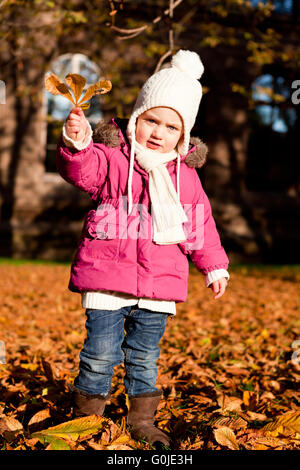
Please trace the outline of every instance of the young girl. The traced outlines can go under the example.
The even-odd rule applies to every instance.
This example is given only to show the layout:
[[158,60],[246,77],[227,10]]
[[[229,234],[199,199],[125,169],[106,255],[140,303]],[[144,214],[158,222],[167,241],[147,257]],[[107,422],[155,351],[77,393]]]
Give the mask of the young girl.
[[176,303],[187,299],[188,256],[205,278],[206,286],[213,290],[216,299],[221,297],[226,289],[228,274],[228,258],[221,244],[209,203],[196,171],[205,163],[207,149],[200,139],[190,139],[190,132],[194,124],[202,95],[202,88],[199,81],[204,69],[199,56],[194,52],[180,50],[172,59],[171,65],[152,75],[145,83],[141,90],[129,120],[115,119],[109,124],[99,123],[94,133],[80,108],[73,108],[66,122],[57,148],[57,168],[64,179],[90,195],[95,207],[87,214],[76,254],[72,264],[69,290],[82,293],[82,305],[85,309],[87,336],[80,357],[80,370],[73,387],[74,417],[103,413],[110,390],[114,367],[124,361],[126,373],[124,383],[129,400],[128,424],[134,438],[142,438],[153,444],[157,441],[169,446],[171,439],[154,425],[154,416],[162,393],[156,388],[157,368],[156,363],[160,351],[158,344],[165,330],[168,316],[176,315]]

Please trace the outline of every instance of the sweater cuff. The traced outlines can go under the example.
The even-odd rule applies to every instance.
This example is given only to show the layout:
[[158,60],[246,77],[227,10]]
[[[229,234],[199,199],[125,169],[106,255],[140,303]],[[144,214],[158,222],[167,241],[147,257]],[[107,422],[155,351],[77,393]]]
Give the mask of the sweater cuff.
[[205,277],[205,281],[206,287],[210,287],[209,286],[211,283],[220,279],[223,277],[227,278],[229,281],[230,277],[230,276],[227,270],[225,269],[217,269],[207,273]]
[[76,141],[72,139],[67,135],[65,127],[65,122],[62,129],[62,135],[64,143],[69,147],[72,148],[79,150],[82,150],[88,147],[92,138],[93,132],[91,127],[89,123],[86,129],[86,133],[83,139]]

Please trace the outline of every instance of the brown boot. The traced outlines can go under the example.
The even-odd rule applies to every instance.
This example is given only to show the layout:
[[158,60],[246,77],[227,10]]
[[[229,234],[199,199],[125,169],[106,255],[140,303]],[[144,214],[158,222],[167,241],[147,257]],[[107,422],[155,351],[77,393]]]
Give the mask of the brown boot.
[[109,398],[99,394],[89,394],[80,390],[73,386],[72,391],[73,413],[73,417],[75,418],[92,415],[93,414],[99,415],[103,415],[106,401]]
[[168,436],[154,425],[154,415],[161,398],[161,392],[151,392],[131,397],[129,399],[129,410],[127,420],[131,433],[131,436],[135,439],[142,439],[150,443],[150,444],[161,443],[167,446],[170,446],[170,440]]

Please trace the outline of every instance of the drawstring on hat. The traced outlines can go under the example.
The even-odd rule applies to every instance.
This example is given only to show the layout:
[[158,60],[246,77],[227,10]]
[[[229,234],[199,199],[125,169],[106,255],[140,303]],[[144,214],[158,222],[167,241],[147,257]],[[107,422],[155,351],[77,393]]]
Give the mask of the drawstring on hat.
[[179,152],[178,151],[177,162],[177,182],[176,188],[177,190],[178,200],[180,203],[180,160],[181,160]]
[[135,133],[134,131],[130,137],[131,146],[130,159],[129,171],[128,180],[128,192],[127,196],[128,200],[128,215],[130,215],[132,211],[133,207],[132,188],[133,167],[134,167],[135,146]]

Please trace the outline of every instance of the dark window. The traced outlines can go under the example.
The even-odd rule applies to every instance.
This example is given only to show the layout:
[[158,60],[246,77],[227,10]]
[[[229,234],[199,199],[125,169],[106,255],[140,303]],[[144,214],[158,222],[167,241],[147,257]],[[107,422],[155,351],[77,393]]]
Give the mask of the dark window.
[[249,141],[247,169],[247,186],[249,190],[280,191],[285,191],[294,183],[294,179],[298,177],[299,171],[297,135],[297,127],[299,130],[299,113],[296,106],[292,102],[291,96],[294,91],[283,77],[266,74],[257,78],[253,84],[252,91],[252,97],[254,101],[254,107],[250,114],[251,130]]

